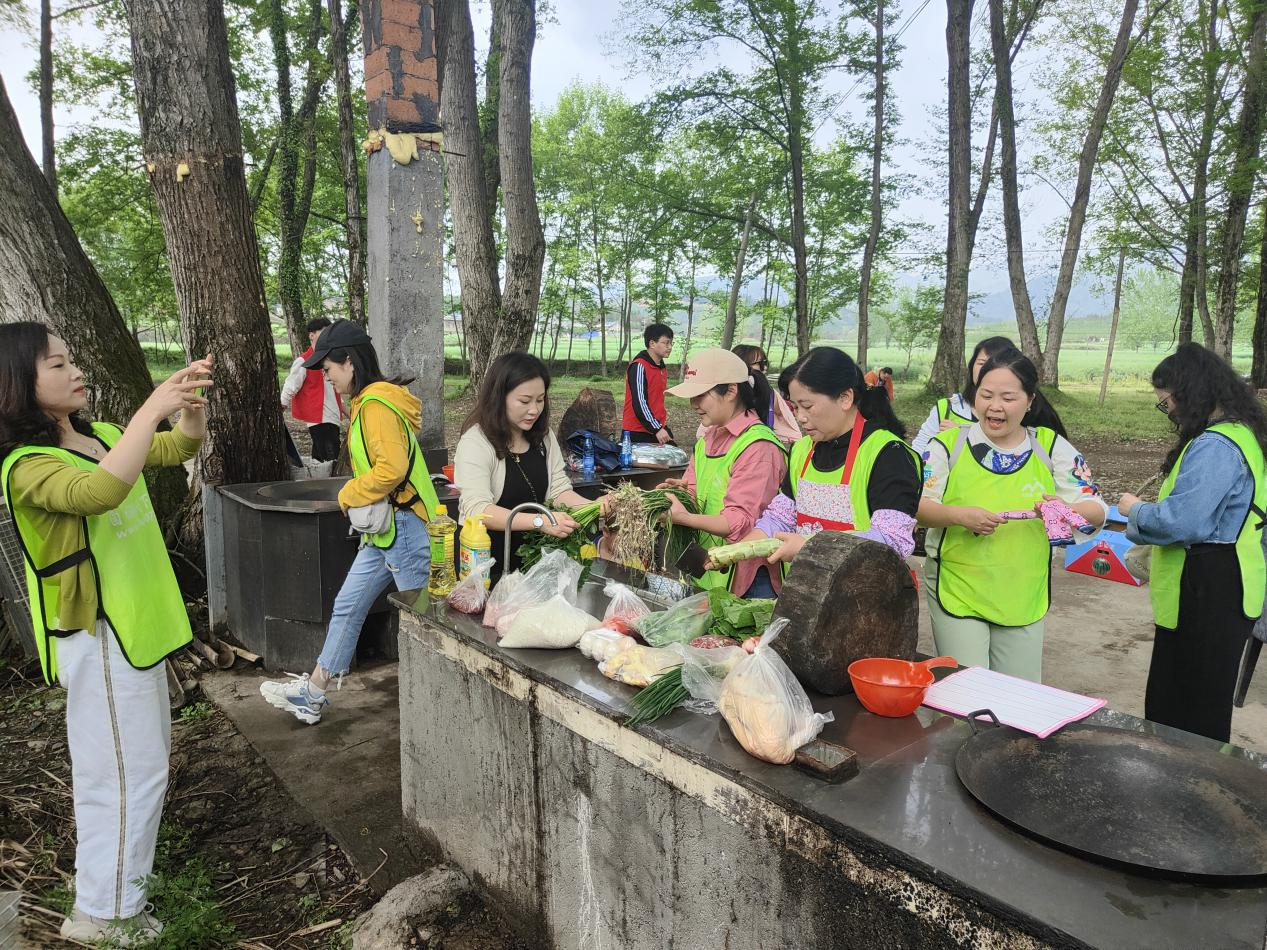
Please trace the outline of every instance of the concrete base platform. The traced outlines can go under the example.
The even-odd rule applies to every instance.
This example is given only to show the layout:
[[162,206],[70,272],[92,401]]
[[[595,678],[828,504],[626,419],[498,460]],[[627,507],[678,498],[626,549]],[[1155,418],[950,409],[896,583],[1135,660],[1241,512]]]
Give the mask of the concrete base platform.
[[424,869],[431,863],[402,832],[397,664],[393,662],[363,668],[344,680],[342,689],[332,694],[333,702],[321,723],[310,727],[263,701],[258,684],[274,677],[257,670],[236,670],[203,674],[201,681],[206,696],[225,712],[248,742],[268,763],[288,791],[339,844],[377,895]]

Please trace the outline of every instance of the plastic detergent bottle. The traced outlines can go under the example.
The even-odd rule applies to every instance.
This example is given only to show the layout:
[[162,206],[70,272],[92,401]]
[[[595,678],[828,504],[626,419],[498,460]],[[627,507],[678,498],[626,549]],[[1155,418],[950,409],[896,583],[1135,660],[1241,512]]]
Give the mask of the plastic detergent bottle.
[[[491,539],[485,527],[486,515],[481,514],[469,517],[464,521],[459,541],[459,576],[464,579],[470,572],[491,559]],[[490,586],[487,575],[484,581],[486,589]]]
[[448,595],[456,585],[456,579],[454,563],[454,537],[457,530],[456,522],[449,516],[443,504],[437,504],[432,517],[427,523],[426,528],[429,536],[431,553],[428,593],[434,597],[443,597]]

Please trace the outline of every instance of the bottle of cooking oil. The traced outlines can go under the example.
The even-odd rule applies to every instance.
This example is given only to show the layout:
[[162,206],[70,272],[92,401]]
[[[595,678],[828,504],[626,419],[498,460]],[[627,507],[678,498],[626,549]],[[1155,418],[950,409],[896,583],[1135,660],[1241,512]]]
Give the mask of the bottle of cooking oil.
[[[459,539],[459,576],[464,579],[470,572],[491,559],[491,540],[484,523],[487,515],[482,514],[469,517],[465,520]],[[484,582],[486,590],[490,585],[487,575]]]
[[426,526],[430,541],[431,557],[428,593],[433,597],[445,597],[456,587],[456,579],[454,559],[454,538],[457,528],[456,522],[449,516],[443,504],[437,504],[432,516]]

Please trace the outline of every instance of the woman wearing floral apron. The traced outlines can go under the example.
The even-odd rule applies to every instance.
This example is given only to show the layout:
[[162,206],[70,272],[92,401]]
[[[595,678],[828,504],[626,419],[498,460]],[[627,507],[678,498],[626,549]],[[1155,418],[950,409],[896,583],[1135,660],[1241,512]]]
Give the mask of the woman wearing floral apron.
[[914,548],[913,532],[921,488],[921,466],[915,453],[902,440],[905,431],[882,392],[868,390],[859,367],[845,352],[829,347],[815,347],[789,371],[786,381],[791,404],[805,435],[793,445],[788,471],[780,492],[757,521],[752,537],[777,537],[785,543],[770,557],[770,563],[792,562],[808,537],[822,530],[851,531],[887,545],[906,558]]

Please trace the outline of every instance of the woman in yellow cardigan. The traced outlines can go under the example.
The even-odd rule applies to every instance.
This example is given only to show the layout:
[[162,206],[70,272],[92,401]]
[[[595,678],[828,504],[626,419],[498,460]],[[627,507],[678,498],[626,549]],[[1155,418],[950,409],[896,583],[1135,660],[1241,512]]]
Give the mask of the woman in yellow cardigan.
[[[0,325],[0,478],[23,552],[37,648],[46,682],[59,681],[67,690],[67,724],[77,835],[75,905],[61,927],[61,936],[85,944],[103,940],[117,943],[157,937],[162,926],[146,909],[143,879],[151,872],[168,772],[170,718],[163,658],[192,640],[188,618],[141,472],[145,465],[177,465],[194,456],[205,433],[205,400],[200,393],[212,361],[199,359],[158,386],[124,428],[86,419],[87,389],[65,343],[36,322]],[[181,419],[171,432],[157,432],[159,425],[178,411]]]

